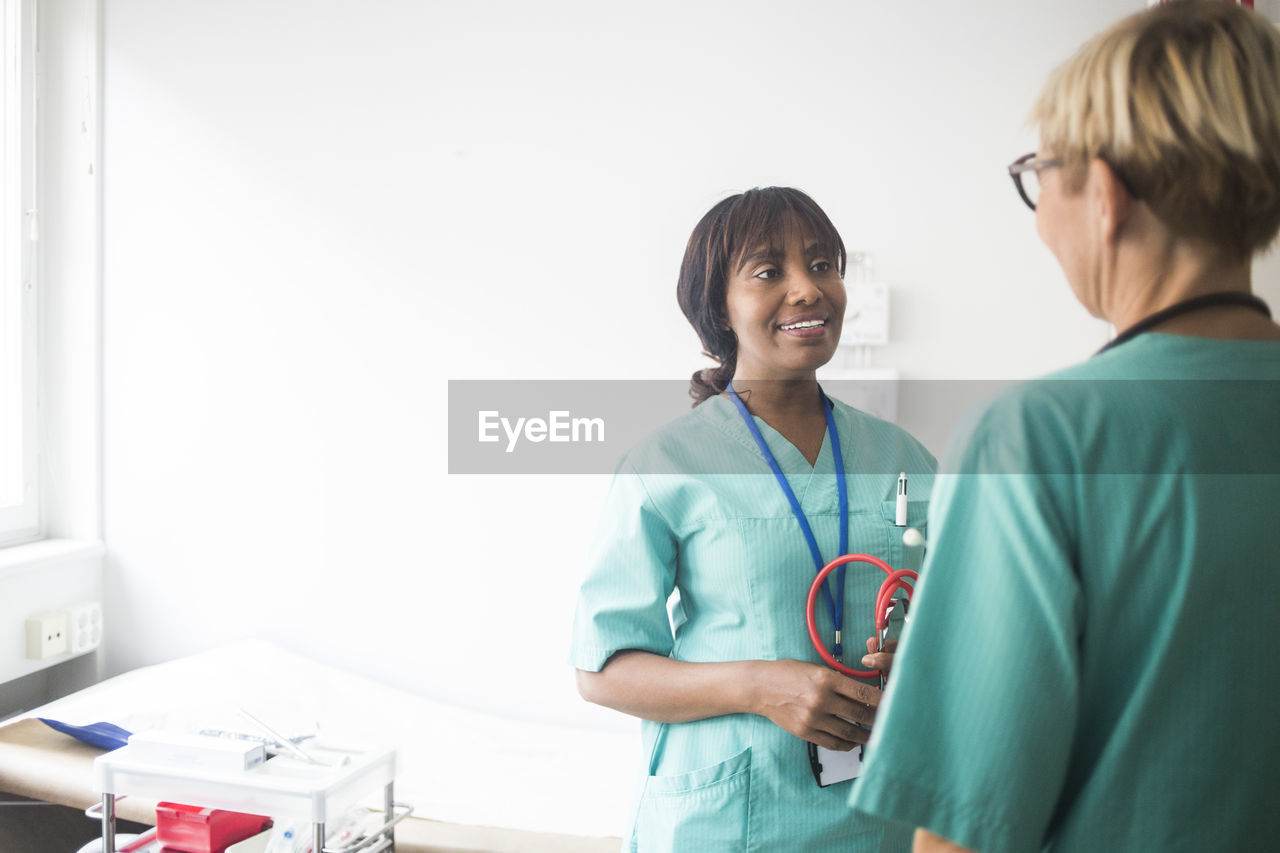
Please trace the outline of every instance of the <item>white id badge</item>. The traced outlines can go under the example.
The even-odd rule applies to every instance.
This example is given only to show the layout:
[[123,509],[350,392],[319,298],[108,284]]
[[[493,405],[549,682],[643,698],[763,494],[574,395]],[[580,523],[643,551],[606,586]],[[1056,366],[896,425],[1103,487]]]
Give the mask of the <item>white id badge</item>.
[[848,751],[832,750],[809,743],[809,750],[811,766],[815,778],[820,787],[826,787],[841,782],[856,778],[861,774],[863,749],[860,745]]

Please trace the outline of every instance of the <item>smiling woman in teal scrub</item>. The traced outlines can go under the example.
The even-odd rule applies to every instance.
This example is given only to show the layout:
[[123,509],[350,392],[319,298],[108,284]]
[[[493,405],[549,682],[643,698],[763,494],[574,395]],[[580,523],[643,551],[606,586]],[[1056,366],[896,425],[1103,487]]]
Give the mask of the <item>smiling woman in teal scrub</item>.
[[[852,780],[820,788],[811,769],[808,744],[847,752],[865,743],[880,693],[875,685],[841,675],[821,663],[807,633],[804,605],[817,568],[846,550],[876,555],[896,568],[913,567],[895,517],[898,474],[906,471],[913,497],[926,498],[936,462],[926,449],[899,428],[825,396],[814,373],[836,352],[846,303],[843,242],[823,211],[800,190],[768,187],[727,198],[706,214],[690,237],[679,279],[678,302],[718,367],[694,374],[694,411],[650,435],[624,457],[612,485],[577,607],[571,657],[584,698],[642,718],[647,765],[628,840],[629,849],[647,851],[906,850],[910,834],[851,814],[845,803]],[[852,663],[887,670],[891,654],[863,655],[861,638],[872,636],[874,600],[884,575],[857,565],[840,581],[828,582],[832,603],[818,612],[823,634],[834,642],[837,628],[857,648]],[[925,502],[909,502],[908,523],[923,528]]]
[[1086,44],[1047,84],[1034,110],[1041,149],[1011,166],[1038,230],[1083,306],[1120,330],[1114,341],[1085,363],[1002,394],[974,418],[935,489],[928,559],[865,771],[852,798],[856,809],[918,828],[916,851],[1261,851],[1280,846],[1280,523],[1280,328],[1251,289],[1251,260],[1280,230],[1280,34],[1265,18],[1232,2],[1170,2],[1125,20]]

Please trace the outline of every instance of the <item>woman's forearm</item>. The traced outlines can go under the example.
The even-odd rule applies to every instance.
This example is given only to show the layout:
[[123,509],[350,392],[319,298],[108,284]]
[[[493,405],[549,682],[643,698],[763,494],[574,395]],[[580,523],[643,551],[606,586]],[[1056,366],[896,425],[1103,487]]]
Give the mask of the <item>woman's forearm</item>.
[[735,713],[757,713],[755,681],[759,661],[745,661],[702,663],[680,661],[643,651],[629,650],[613,655],[600,672],[576,671],[579,693],[590,702],[656,722],[678,723]]
[[734,713],[757,713],[798,737],[831,749],[849,749],[867,740],[881,692],[817,664],[793,660],[710,662],[684,662],[641,651],[628,650],[614,655],[600,672],[577,671],[579,693],[588,701],[656,722],[681,723]]

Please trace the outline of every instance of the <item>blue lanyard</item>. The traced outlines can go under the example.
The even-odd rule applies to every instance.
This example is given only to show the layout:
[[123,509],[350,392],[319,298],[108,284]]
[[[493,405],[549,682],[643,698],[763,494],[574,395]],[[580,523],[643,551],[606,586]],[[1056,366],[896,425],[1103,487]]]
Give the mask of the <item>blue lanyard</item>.
[[[817,573],[825,566],[814,534],[800,504],[750,413],[730,383],[726,390],[733,401],[786,497],[808,545]],[[840,520],[838,556],[847,553],[848,523],[848,504],[846,480],[839,438],[830,400],[823,393],[824,411],[828,435],[831,440],[837,483]],[[836,599],[842,604],[837,608],[827,582],[823,582],[823,591],[835,633],[833,656],[839,661],[842,656],[842,633],[845,569],[843,565],[836,570],[837,582]]]

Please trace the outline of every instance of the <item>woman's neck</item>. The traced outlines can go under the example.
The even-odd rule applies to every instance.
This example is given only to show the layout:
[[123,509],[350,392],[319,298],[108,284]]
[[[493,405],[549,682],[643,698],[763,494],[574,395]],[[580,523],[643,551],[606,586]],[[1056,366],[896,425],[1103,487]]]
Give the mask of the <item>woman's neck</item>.
[[796,380],[751,379],[735,375],[731,385],[752,414],[773,425],[773,419],[790,420],[815,414],[822,415],[823,407],[821,390],[815,377]]
[[732,387],[752,415],[759,417],[796,447],[811,466],[815,464],[821,449],[826,431],[826,413],[821,390],[815,378],[811,377],[801,380],[752,380],[735,376]]
[[[1193,242],[1166,235],[1169,239],[1117,257],[1118,262],[1112,270],[1110,293],[1104,316],[1120,332],[1164,309],[1189,299],[1216,292],[1251,293],[1251,264],[1247,261],[1234,261]],[[1276,336],[1280,328],[1249,308],[1232,305],[1210,307],[1175,317],[1155,327],[1156,331],[1183,335],[1226,338]]]

